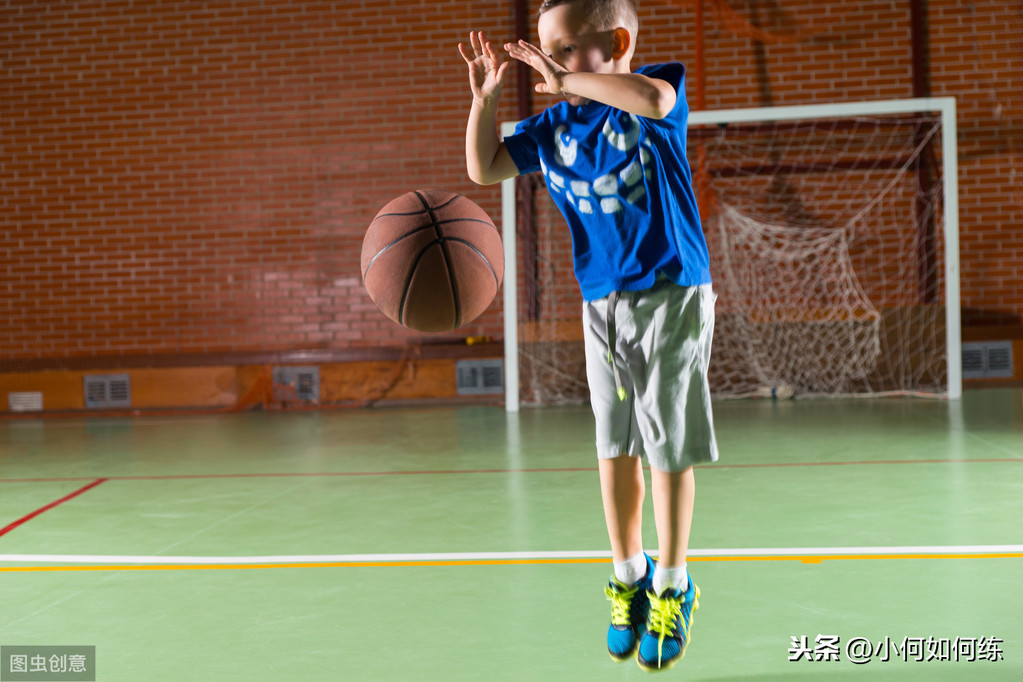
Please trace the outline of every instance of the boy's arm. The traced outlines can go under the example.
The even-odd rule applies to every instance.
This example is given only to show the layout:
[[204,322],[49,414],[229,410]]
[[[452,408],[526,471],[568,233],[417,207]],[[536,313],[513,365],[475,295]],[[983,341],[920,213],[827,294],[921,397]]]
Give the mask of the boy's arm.
[[518,175],[519,171],[508,151],[498,137],[496,115],[496,102],[491,104],[482,104],[474,100],[469,116],[466,132],[466,153],[467,171],[471,180],[481,185],[490,185]]
[[560,79],[561,93],[583,97],[645,118],[664,119],[672,110],[676,102],[677,95],[673,87],[666,81],[635,73],[623,74],[609,74],[574,72],[565,72]]
[[460,43],[459,50],[468,67],[473,99],[466,130],[466,159],[468,176],[475,182],[482,185],[494,184],[519,174],[517,167],[498,136],[496,119],[500,92],[503,86],[507,64],[502,64],[499,57],[482,32],[470,32],[471,49]]
[[605,104],[636,115],[648,118],[663,119],[670,113],[676,104],[677,94],[673,86],[666,81],[634,73],[611,74],[568,71],[537,47],[525,41],[504,45],[510,56],[529,65],[541,74],[546,81],[535,86],[538,93],[574,95]]

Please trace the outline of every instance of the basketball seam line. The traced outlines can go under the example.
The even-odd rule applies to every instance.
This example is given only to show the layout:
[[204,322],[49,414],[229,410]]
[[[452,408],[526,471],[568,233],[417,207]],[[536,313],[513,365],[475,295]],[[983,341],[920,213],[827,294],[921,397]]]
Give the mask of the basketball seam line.
[[[460,222],[472,222],[484,224],[499,232],[498,228],[492,223],[486,220],[475,218],[463,217],[440,220],[436,221],[436,225],[443,225]],[[386,217],[401,216],[406,217],[409,215],[426,215],[424,214],[388,214],[379,216],[374,219],[374,222],[380,218]],[[430,225],[425,225],[416,229],[416,231],[429,228],[433,226],[432,222]],[[411,232],[407,234],[413,234]]]
[[[431,219],[433,222],[437,239],[440,243],[441,251],[443,255],[451,287],[452,299],[455,316],[453,327],[458,328],[461,324],[461,308],[458,290],[458,286],[452,264],[451,256],[444,243],[444,237],[440,227],[436,212],[439,207],[430,206],[424,197],[417,190],[416,194],[428,209]],[[450,201],[443,205],[444,206],[455,201],[459,195],[455,195]]]
[[[407,216],[420,215],[428,213],[428,209],[409,212],[397,212],[378,215],[376,218],[391,216]],[[433,208],[437,209],[444,208],[460,197],[457,195],[451,198],[447,201]]]
[[[431,206],[421,192],[417,191],[415,193],[428,211],[433,224],[437,240],[441,242],[440,247],[446,268],[451,288],[452,300],[454,311],[454,319],[453,328],[458,328],[461,323],[461,309],[457,283],[453,269],[450,255],[443,242],[443,235],[440,228],[435,207]],[[457,197],[457,195],[443,205],[446,205],[454,201]]]
[[[416,271],[418,265],[429,246],[420,251],[410,271],[403,290],[398,310],[399,323],[404,326],[405,313],[405,306],[412,279]],[[460,310],[456,286],[450,264],[450,259],[442,244],[441,249],[451,286],[452,300],[455,316],[453,328],[459,327],[460,317]],[[414,193],[421,202],[428,213],[433,227],[439,241],[442,237],[435,212],[423,196],[417,189]]]
[[481,260],[485,263],[493,276],[497,287],[501,285],[495,269],[483,252],[472,243],[464,239],[453,237],[443,237],[436,241],[456,242],[464,245],[468,247],[479,256]]
[[[417,233],[435,226],[431,224],[417,228],[405,234],[382,247],[373,257],[367,265],[366,269],[363,273],[364,281],[368,275],[369,270],[379,257],[383,255],[386,251],[408,237]],[[456,218],[437,222],[436,225],[445,225],[458,222],[477,222],[491,227],[496,230],[495,226],[488,222],[480,219],[470,218]],[[417,214],[404,214],[407,215],[419,215]],[[400,215],[398,214],[387,214],[390,215]]]

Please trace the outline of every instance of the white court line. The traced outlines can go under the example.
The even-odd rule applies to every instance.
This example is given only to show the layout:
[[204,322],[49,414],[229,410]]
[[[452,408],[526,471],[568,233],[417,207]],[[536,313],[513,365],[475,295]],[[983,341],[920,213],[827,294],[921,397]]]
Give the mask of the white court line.
[[[486,561],[610,559],[610,551],[542,551],[538,552],[494,552],[386,554],[227,556],[56,555],[52,554],[0,554],[0,563],[129,564],[170,564],[193,565],[224,564],[333,563],[362,563],[439,561]],[[763,557],[865,555],[921,555],[1022,553],[1023,545],[968,545],[964,546],[913,546],[773,548],[695,549],[688,551],[688,557],[729,557],[750,556]]]

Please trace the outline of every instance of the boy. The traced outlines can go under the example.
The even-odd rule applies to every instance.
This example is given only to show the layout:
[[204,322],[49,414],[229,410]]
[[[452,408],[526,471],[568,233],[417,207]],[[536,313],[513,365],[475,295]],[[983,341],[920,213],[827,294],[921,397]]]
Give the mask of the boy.
[[[632,0],[544,0],[538,18],[539,48],[525,41],[504,45],[508,55],[533,67],[544,79],[535,89],[565,99],[519,125],[514,135],[501,142],[497,135],[496,109],[507,68],[483,33],[470,33],[470,46],[458,45],[468,67],[473,98],[466,134],[467,171],[474,183],[491,184],[519,174],[541,170],[553,199],[568,222],[572,235],[575,272],[583,295],[587,377],[595,419],[600,483],[615,572],[604,592],[613,604],[606,645],[613,660],[626,660],[635,654],[641,668],[667,670],[683,657],[699,592],[687,573],[686,558],[695,494],[693,463],[717,460],[707,375],[714,316],[708,256],[693,192],[685,142],[688,108],[684,95],[684,66],[674,63],[630,69],[638,23]],[[657,567],[643,549],[641,517],[645,488],[641,457],[648,458],[659,553]]]

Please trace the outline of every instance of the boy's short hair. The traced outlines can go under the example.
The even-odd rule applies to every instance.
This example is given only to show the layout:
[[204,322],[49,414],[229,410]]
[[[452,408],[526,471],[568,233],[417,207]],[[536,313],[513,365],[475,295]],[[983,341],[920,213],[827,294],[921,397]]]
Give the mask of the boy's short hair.
[[623,26],[634,34],[638,28],[638,17],[634,0],[543,0],[538,12],[538,17],[555,7],[576,2],[582,3],[586,13],[591,19],[596,30],[610,30]]

